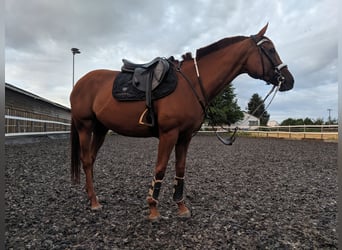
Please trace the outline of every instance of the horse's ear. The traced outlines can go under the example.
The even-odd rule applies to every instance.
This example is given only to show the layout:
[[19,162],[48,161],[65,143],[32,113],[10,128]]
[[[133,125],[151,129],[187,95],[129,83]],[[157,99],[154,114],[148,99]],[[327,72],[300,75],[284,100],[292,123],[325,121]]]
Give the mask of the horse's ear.
[[268,22],[259,32],[256,36],[260,38],[263,37],[267,29],[268,25]]

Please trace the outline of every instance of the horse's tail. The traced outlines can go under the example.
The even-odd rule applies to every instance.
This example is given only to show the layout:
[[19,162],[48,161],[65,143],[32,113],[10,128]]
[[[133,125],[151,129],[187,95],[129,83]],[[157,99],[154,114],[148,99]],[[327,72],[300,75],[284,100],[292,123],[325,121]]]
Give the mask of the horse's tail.
[[79,135],[75,125],[74,119],[72,117],[71,126],[70,136],[71,142],[71,179],[74,184],[79,184],[80,182],[80,164],[81,166],[80,157],[80,148]]

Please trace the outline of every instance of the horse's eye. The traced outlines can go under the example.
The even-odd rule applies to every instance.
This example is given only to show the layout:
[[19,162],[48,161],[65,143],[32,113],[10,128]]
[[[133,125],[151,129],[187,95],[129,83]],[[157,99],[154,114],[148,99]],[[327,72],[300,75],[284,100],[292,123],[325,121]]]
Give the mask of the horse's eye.
[[275,48],[270,48],[269,51],[270,53],[274,54],[276,52]]

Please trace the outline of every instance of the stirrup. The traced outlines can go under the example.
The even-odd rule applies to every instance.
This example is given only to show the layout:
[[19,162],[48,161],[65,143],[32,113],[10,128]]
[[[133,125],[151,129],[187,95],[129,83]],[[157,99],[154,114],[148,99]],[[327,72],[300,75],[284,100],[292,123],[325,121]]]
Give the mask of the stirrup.
[[147,115],[148,113],[149,115],[149,110],[147,107],[142,114],[139,119],[139,124],[151,127],[154,127],[154,123],[155,125],[153,114],[151,117],[150,115],[151,121],[152,122],[148,122]]

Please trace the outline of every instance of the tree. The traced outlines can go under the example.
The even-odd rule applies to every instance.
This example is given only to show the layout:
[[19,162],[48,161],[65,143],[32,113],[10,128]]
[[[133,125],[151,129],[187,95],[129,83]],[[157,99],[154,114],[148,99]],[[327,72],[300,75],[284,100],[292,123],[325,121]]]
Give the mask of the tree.
[[253,94],[248,104],[247,110],[248,108],[248,113],[251,114],[260,119],[260,125],[262,126],[266,126],[270,116],[265,109],[265,106],[261,97],[256,93],[254,94]]
[[288,118],[282,121],[280,125],[282,126],[297,125],[322,125],[324,124],[324,120],[321,118],[315,119],[317,120],[312,120],[312,119],[307,117],[303,120],[302,118],[295,119],[291,118]]
[[323,118],[318,118],[314,121],[314,125],[323,125],[324,123],[324,122]]
[[[297,125],[302,125],[307,124],[304,122],[309,120],[308,119],[311,121],[309,118],[306,118],[304,121],[302,118],[296,119],[291,118],[287,118],[287,119],[281,122],[281,126]],[[310,125],[309,123],[308,125]]]
[[313,125],[314,124],[312,120],[308,117],[307,116],[304,120],[304,124],[307,125]]
[[234,94],[234,88],[230,83],[223,91],[220,95],[216,96],[209,106],[210,110],[207,117],[208,125],[217,126],[215,125],[231,124],[235,123],[240,120],[244,117],[243,113],[237,103],[236,94]]
[[284,120],[283,120],[280,125],[283,126],[296,125],[296,120],[292,118],[288,118]]

